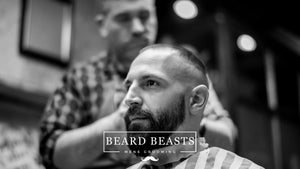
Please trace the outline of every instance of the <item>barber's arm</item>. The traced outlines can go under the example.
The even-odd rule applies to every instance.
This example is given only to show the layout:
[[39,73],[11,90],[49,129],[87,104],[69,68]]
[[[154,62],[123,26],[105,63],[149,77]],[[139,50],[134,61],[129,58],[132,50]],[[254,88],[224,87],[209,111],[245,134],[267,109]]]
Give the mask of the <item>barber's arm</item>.
[[202,134],[206,139],[207,143],[211,146],[215,146],[223,148],[229,150],[233,151],[234,149],[234,143],[236,139],[237,135],[237,129],[235,125],[230,117],[228,112],[224,109],[220,102],[216,93],[210,80],[209,81],[209,99],[204,112],[204,117],[201,123],[202,129],[201,127],[200,134]]
[[75,75],[76,73],[65,75],[62,87],[57,90],[47,106],[45,114],[41,122],[41,129],[40,152],[43,160],[43,164],[48,168],[73,169],[87,167],[103,153],[102,139],[103,141],[103,131],[112,130],[122,130],[123,126],[125,126],[123,118],[123,110],[119,109],[113,113],[93,122],[93,110],[91,102],[88,98],[92,98],[89,92],[83,91],[87,89],[81,88],[80,80]]
[[230,118],[226,117],[222,117],[219,119],[213,119],[205,118],[204,121],[203,125],[205,132],[204,131],[204,136],[211,147],[215,147],[214,146],[223,148],[234,152],[235,140],[237,136],[236,135],[236,128],[234,124]]
[[63,168],[68,168],[72,169],[85,167],[93,163],[103,152],[103,131],[114,130],[120,130],[121,126],[119,126],[122,122],[122,115],[117,112],[112,114],[98,120],[90,125],[76,129],[64,132],[57,140],[53,156],[54,164],[60,168],[65,169]]

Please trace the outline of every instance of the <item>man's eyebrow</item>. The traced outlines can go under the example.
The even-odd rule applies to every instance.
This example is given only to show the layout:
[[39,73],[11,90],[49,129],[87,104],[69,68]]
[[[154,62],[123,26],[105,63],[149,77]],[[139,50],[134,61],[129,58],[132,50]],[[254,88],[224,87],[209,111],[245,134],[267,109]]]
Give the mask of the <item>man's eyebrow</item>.
[[[148,74],[149,75],[145,75],[139,78],[138,80],[141,81],[149,79],[154,79],[159,80],[165,82],[169,81],[165,79],[156,75]],[[133,82],[127,78],[123,81],[123,85],[126,86],[131,84]]]
[[130,11],[123,11],[121,12],[116,14],[115,16],[118,17],[124,15],[130,15]]
[[163,81],[167,81],[167,80],[158,76],[154,75],[146,75],[142,77],[141,76],[141,80],[151,79],[152,78],[157,79]]
[[148,12],[149,14],[150,10],[146,8],[142,8],[138,10],[134,12],[133,12],[130,10],[125,10],[119,13],[118,13],[115,15],[116,17],[124,15],[130,15],[131,16],[133,14],[139,14],[141,12]]

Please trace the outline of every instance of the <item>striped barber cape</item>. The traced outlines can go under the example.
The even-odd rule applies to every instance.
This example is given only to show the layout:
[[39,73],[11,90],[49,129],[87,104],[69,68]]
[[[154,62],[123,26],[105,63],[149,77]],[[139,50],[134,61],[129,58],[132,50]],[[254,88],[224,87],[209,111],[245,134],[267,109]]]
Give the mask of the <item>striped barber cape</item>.
[[212,147],[199,152],[193,155],[181,162],[179,161],[173,163],[169,163],[165,165],[161,166],[153,166],[146,163],[148,162],[141,162],[130,167],[128,168],[131,169],[262,169],[264,168],[247,159],[239,156],[232,152],[216,147]]

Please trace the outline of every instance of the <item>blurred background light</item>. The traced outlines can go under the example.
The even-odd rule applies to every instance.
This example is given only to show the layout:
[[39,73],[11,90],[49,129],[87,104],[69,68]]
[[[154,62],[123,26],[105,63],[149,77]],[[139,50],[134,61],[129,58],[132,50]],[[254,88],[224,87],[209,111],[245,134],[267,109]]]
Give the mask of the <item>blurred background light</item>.
[[178,0],[174,2],[173,7],[174,10],[176,14],[180,17],[184,19],[191,19],[196,17],[198,13],[198,9],[194,2],[193,2],[190,0]]
[[251,36],[244,34],[243,34],[239,36],[237,40],[237,44],[240,50],[241,49],[242,51],[249,52],[253,51],[255,50],[257,45],[256,46],[256,41]]

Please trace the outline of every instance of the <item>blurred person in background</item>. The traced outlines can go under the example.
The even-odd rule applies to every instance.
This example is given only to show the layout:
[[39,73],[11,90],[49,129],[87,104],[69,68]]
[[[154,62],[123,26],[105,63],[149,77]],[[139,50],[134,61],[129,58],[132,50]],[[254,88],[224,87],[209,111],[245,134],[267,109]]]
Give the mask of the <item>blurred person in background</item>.
[[[122,124],[123,118],[120,114],[126,110],[112,104],[123,97],[123,94],[115,94],[115,91],[120,91],[122,88],[122,82],[128,71],[131,63],[143,47],[154,43],[157,31],[157,21],[154,0],[93,0],[98,10],[98,14],[95,19],[99,27],[99,35],[106,40],[107,50],[99,54],[98,58],[91,61],[73,67],[63,76],[61,86],[59,86],[51,97],[47,105],[42,119],[40,125],[41,134],[40,139],[40,153],[44,164],[46,168],[70,168],[74,169],[79,168],[124,168],[136,162],[136,158],[103,153],[103,131],[120,130],[124,130]],[[235,127],[229,116],[215,97],[213,93],[209,99],[212,106],[208,108],[209,114],[205,121],[202,126],[201,134],[205,136],[212,134],[216,140],[226,144],[223,148],[232,149],[235,131]]]

